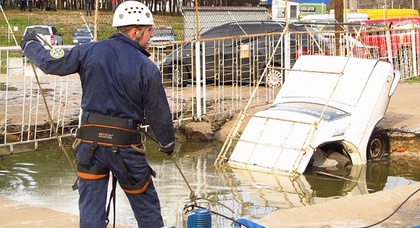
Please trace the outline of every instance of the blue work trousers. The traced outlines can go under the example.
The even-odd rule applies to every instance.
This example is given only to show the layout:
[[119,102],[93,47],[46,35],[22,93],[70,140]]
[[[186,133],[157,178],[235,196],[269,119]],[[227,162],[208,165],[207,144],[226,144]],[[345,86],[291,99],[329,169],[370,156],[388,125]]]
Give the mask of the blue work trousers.
[[[131,179],[140,183],[149,167],[145,155],[130,148],[119,148],[117,153],[114,153],[110,147],[104,147],[98,146],[91,158],[85,161],[90,165],[96,166],[110,170],[117,178],[119,182],[124,184],[131,183],[124,172],[122,167],[118,163],[117,156],[121,156]],[[81,228],[106,228],[106,209],[109,175],[105,178],[97,180],[79,180],[79,201],[80,223]],[[148,227],[153,228],[163,227],[163,220],[161,214],[160,201],[151,179],[145,192],[140,194],[130,194],[126,193],[139,227],[144,228]],[[79,161],[90,148],[90,144],[83,143],[78,147],[76,156]]]

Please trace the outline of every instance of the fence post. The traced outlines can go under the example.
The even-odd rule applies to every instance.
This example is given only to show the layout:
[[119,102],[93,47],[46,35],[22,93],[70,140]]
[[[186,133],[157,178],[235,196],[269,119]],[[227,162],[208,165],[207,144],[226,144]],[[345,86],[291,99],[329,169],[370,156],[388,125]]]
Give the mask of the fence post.
[[197,109],[196,107],[197,113],[197,119],[201,120],[202,115],[201,104],[201,76],[200,69],[201,71],[200,52],[200,46],[201,42],[199,41],[198,40],[195,44],[195,60],[194,58],[196,65],[195,63],[196,83],[196,99]]

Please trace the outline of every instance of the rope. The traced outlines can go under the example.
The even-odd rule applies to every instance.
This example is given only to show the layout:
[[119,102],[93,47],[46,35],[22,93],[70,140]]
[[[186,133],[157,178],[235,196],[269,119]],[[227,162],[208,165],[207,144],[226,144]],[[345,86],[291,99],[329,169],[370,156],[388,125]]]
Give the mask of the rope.
[[52,128],[53,128],[56,139],[59,145],[59,146],[65,155],[72,169],[72,170],[75,174],[77,177],[77,172],[70,157],[67,152],[63,145],[61,140],[59,137],[57,129],[50,112],[42,87],[40,83],[38,75],[37,75],[35,67],[33,63],[31,62],[32,69],[33,69],[36,80],[42,97],[49,119]]
[[191,201],[194,202],[194,205],[198,204],[196,203],[197,197],[196,198],[195,193],[194,191],[187,180],[180,168],[177,162],[174,157],[171,156],[172,160],[174,163],[176,167],[180,173],[186,184],[190,191],[190,196],[189,196]]
[[[191,201],[194,202],[195,206],[197,204],[196,202],[197,198],[194,191],[187,180],[180,167],[178,163],[173,156],[170,156],[172,160],[182,177],[190,191],[190,196],[189,196]],[[159,143],[156,138],[151,135],[146,131],[143,128],[139,127],[140,130],[147,136],[155,142],[159,144]]]
[[[53,129],[59,146],[65,155],[72,169],[72,170],[75,174],[77,177],[77,172],[70,157],[67,152],[63,145],[61,140],[59,137],[58,132],[50,112],[42,87],[40,83],[39,78],[36,72],[34,64],[31,61],[31,64],[39,89],[44,102],[49,119],[51,126]],[[3,9],[4,8],[0,6],[0,8],[2,12],[6,22],[8,25],[9,30],[12,31],[9,21]],[[49,42],[45,42],[45,40],[37,34],[37,37],[44,41],[51,49],[53,47],[47,43]],[[12,35],[16,45],[17,46],[19,47],[15,36],[13,32],[11,32]],[[77,180],[73,187],[74,190],[76,185],[77,187]]]

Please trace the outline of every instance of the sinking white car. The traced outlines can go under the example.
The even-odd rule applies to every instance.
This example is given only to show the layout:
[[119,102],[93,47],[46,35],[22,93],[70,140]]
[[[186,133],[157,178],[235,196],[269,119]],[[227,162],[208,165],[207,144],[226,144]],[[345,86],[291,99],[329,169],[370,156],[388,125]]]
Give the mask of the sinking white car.
[[347,157],[351,164],[365,164],[369,161],[386,159],[389,152],[389,141],[387,133],[382,129],[377,127],[378,123],[384,116],[390,100],[400,80],[400,73],[393,70],[392,64],[382,61],[340,56],[302,56],[297,60],[275,100],[271,106],[253,115],[240,137],[229,159],[229,165],[233,167],[267,172],[282,173],[289,175],[302,174],[310,162],[314,160],[313,155],[320,151],[328,159],[330,155]]

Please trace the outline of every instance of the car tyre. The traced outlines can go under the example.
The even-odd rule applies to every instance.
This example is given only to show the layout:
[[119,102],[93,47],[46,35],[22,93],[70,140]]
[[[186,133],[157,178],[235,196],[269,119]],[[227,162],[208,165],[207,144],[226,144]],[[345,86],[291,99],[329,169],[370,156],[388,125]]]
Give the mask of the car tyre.
[[282,86],[283,82],[283,72],[280,70],[273,67],[269,67],[266,76],[266,85],[271,88],[277,88]]
[[378,161],[385,160],[388,158],[390,146],[389,139],[388,135],[386,131],[380,128],[375,128],[372,133],[368,142],[367,149],[367,158],[369,162],[374,161]]

